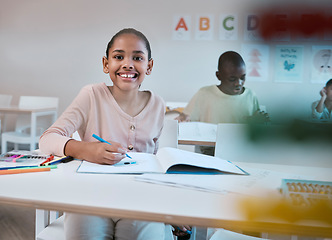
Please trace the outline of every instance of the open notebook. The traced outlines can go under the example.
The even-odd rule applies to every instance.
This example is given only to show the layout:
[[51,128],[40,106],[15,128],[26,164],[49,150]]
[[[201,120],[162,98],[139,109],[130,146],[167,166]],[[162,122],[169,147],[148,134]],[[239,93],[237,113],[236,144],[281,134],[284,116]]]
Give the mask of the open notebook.
[[[200,174],[221,174],[225,173],[240,174],[248,174],[231,162],[220,158],[210,156],[187,151],[175,148],[165,147],[167,148],[161,148],[156,155],[145,153],[139,153],[131,152],[130,155],[133,159],[126,158],[114,165],[102,165],[83,161],[77,170],[77,172],[82,173],[131,173],[137,174],[142,173],[167,173]],[[125,164],[125,163],[135,162],[131,164]]]

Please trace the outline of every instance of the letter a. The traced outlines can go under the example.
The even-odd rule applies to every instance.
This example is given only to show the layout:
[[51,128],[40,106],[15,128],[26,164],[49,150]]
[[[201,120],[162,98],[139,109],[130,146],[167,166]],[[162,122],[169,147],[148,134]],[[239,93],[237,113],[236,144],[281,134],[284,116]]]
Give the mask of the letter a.
[[188,28],[186,24],[184,19],[182,18],[181,18],[178,23],[175,30],[178,31],[179,28],[182,28],[186,31],[188,31]]

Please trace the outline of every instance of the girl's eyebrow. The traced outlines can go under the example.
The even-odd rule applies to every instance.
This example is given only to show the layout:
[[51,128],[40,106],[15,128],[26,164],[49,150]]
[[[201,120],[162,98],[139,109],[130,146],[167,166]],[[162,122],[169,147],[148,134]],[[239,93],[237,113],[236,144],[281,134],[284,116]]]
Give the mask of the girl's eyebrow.
[[[145,52],[140,50],[136,50],[132,52],[135,54],[145,54]],[[122,50],[116,49],[113,51],[112,52],[112,53],[116,52],[120,53],[124,53],[126,51]]]
[[133,53],[138,54],[145,54],[145,52],[140,50],[135,50],[137,51],[133,51]]
[[126,52],[124,50],[120,50],[114,49],[116,50],[112,51],[112,53],[117,52],[122,53]]

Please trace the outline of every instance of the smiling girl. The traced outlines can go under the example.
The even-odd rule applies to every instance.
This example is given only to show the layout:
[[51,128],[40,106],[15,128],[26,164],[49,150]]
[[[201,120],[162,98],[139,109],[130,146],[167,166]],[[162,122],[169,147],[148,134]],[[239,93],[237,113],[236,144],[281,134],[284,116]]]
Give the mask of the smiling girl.
[[[60,156],[64,155],[100,164],[115,164],[125,157],[127,151],[151,153],[156,153],[158,148],[158,139],[161,133],[164,121],[165,111],[165,102],[151,91],[140,91],[139,89],[146,76],[151,74],[153,63],[149,41],[142,33],[130,28],[122,30],[113,36],[107,47],[106,54],[102,59],[104,73],[108,74],[113,84],[108,86],[104,83],[92,84],[84,87],[71,104],[51,127],[45,131],[40,140],[39,145],[42,152]],[[111,218],[105,218],[69,213],[65,213],[65,225],[66,239],[142,239],[147,240],[164,239],[164,224]],[[112,144],[98,142],[92,137],[94,133]],[[77,130],[82,141],[75,140],[70,137]]]

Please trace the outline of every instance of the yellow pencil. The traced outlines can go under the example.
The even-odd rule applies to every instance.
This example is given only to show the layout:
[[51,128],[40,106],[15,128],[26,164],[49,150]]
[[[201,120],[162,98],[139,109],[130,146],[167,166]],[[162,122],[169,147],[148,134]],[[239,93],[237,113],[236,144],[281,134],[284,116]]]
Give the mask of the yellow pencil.
[[22,169],[18,168],[16,169],[0,170],[0,175],[12,174],[25,173],[35,172],[50,171],[51,169],[52,168],[43,167],[41,168],[26,168]]

